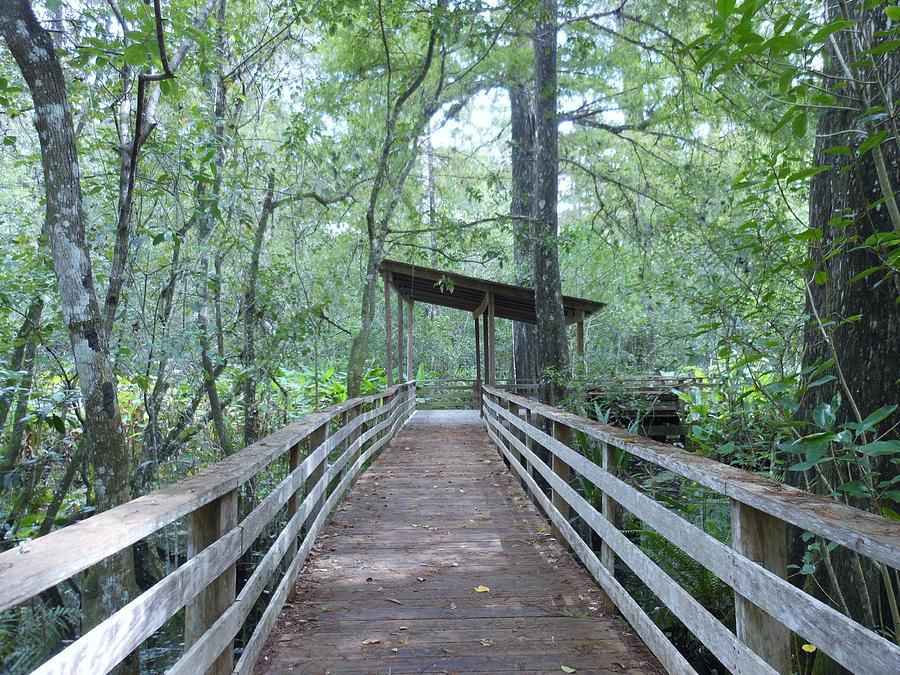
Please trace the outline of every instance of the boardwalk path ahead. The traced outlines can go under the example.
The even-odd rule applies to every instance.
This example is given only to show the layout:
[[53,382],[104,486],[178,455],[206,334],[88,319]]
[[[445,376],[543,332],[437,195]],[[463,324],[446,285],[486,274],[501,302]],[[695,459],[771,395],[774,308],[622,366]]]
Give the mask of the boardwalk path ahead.
[[[549,528],[504,466],[475,412],[419,412],[357,483],[326,530],[298,581],[295,594],[283,611],[256,668],[256,673],[562,672],[561,665],[582,673],[659,673],[652,656],[621,619],[599,612],[599,594],[590,578],[548,534]],[[475,592],[476,586],[487,586],[488,592]]]

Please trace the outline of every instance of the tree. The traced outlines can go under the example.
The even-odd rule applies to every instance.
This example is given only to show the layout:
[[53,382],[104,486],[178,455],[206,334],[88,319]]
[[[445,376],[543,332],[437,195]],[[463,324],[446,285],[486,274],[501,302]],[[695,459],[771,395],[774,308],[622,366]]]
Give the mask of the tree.
[[[29,87],[34,103],[34,122],[40,142],[46,199],[46,213],[43,234],[48,240],[55,270],[61,307],[75,361],[85,413],[85,437],[93,473],[93,486],[97,509],[103,511],[131,499],[130,485],[131,459],[123,428],[117,396],[117,384],[109,358],[109,349],[94,285],[90,254],[85,237],[81,182],[72,116],[63,73],[51,35],[40,24],[27,0],[13,0],[0,6],[0,30]],[[97,564],[86,584],[84,608],[86,626],[94,625],[130,600],[135,588],[131,554],[123,554]]]
[[[533,97],[529,86],[514,84],[508,87],[510,107],[510,139],[511,189],[510,212],[513,234],[513,262],[515,270],[515,283],[531,287],[533,283],[534,255],[531,232],[532,196],[535,186],[534,119]],[[513,366],[515,379],[529,381],[538,379],[535,329],[533,325],[521,322],[513,322]]]
[[[884,42],[890,23],[882,7],[868,8],[866,2],[827,2],[826,23],[852,21],[852,29],[837,31],[827,46],[826,89],[848,99],[845,105],[824,107],[817,121],[813,166],[826,168],[813,178],[809,195],[809,225],[821,234],[810,246],[811,269],[806,284],[809,322],[805,332],[803,362],[810,381],[825,378],[827,382],[808,391],[800,415],[811,421],[826,419],[825,410],[837,415],[830,428],[844,422],[859,424],[887,404],[896,403],[900,373],[900,314],[898,272],[885,266],[883,243],[900,233],[900,217],[893,197],[900,184],[900,142],[891,111],[894,104],[886,84],[900,76],[900,52],[890,51],[866,64],[860,57]],[[873,628],[882,623],[883,601],[894,587],[879,584],[884,572],[860,561],[859,555],[835,550],[832,555],[835,574],[827,580],[832,592],[855,619]],[[900,476],[900,468],[885,455],[870,458],[871,471],[853,465],[820,467],[819,475],[809,471],[795,476],[802,486],[832,493],[836,490],[855,496],[850,481],[860,481],[874,492],[876,484]],[[900,414],[895,410],[862,436],[861,441],[896,439]],[[885,109],[891,114],[868,122],[865,118],[872,109]],[[867,498],[854,503],[864,507],[872,504]]]
[[531,230],[533,245],[535,303],[537,318],[537,361],[540,372],[541,396],[543,401],[552,404],[558,402],[565,393],[564,379],[568,374],[569,361],[558,254],[558,197],[559,179],[557,99],[557,26],[558,16],[556,0],[541,0],[533,38],[534,52],[535,98],[535,129],[534,210]]

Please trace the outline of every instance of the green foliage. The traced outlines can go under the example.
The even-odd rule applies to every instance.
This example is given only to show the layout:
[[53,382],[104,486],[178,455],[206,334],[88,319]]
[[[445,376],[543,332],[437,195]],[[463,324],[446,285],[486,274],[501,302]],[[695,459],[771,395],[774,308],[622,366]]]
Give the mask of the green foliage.
[[47,607],[39,601],[34,601],[26,605],[0,614],[0,667],[4,672],[13,673],[31,672],[59,650],[62,641],[70,636],[80,623],[80,611],[75,608],[61,606]]

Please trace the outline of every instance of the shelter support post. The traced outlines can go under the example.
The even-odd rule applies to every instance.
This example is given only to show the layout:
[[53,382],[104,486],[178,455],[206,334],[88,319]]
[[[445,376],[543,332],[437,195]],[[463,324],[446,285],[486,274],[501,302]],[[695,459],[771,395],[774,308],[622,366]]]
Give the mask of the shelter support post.
[[488,330],[489,342],[490,364],[490,368],[486,375],[486,378],[491,387],[496,385],[496,346],[495,323],[495,299],[491,293],[488,306],[488,317],[489,326]]
[[582,377],[584,377],[586,373],[585,350],[585,337],[584,312],[581,312],[577,324],[577,335],[576,348],[578,356],[578,363],[577,374]]
[[475,348],[476,372],[476,378],[474,386],[475,392],[475,407],[482,411],[482,417],[483,414],[481,384],[482,380],[481,353],[481,349],[479,329],[479,317],[477,314],[474,318]]
[[389,273],[384,275],[384,288],[385,340],[386,358],[385,367],[387,383],[387,387],[393,386],[393,361],[392,320],[391,295],[391,278]]
[[409,300],[407,304],[407,331],[406,360],[407,380],[413,379],[415,375],[413,367],[414,338],[413,323],[414,301]]
[[397,347],[397,381],[402,382],[406,380],[404,372],[404,360],[403,356],[405,347],[404,340],[404,301],[399,289],[396,289],[397,307],[398,340]]

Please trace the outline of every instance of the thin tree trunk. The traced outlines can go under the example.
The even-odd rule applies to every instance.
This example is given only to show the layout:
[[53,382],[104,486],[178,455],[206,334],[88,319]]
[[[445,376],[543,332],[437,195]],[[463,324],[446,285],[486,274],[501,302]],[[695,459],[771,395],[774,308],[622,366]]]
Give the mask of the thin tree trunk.
[[[385,120],[384,135],[365,217],[369,249],[360,312],[360,330],[353,338],[347,369],[347,391],[350,398],[360,394],[367,359],[371,328],[375,311],[378,269],[384,257],[385,243],[388,226],[402,195],[403,189],[418,152],[420,137],[436,108],[436,102],[443,85],[443,77],[430,101],[422,111],[409,141],[410,148],[396,176],[391,180],[391,164],[396,162],[395,137],[397,124],[407,102],[424,83],[433,63],[438,34],[437,27],[433,24],[429,34],[425,57],[412,80],[394,99],[388,93],[388,113]],[[388,205],[381,205],[385,184],[394,186]],[[392,73],[390,55],[385,53],[389,81]]]
[[27,424],[24,419],[27,414],[34,374],[34,365],[37,348],[37,340],[35,335],[43,308],[43,300],[38,300],[29,308],[27,320],[32,330],[28,335],[21,365],[24,375],[19,387],[17,403],[13,419],[13,427],[8,446],[0,467],[0,476],[4,476],[15,468],[21,455],[22,445]]
[[242,354],[242,361],[244,368],[243,392],[245,421],[244,426],[244,446],[248,446],[256,441],[258,434],[258,413],[256,397],[258,367],[255,361],[255,340],[258,312],[256,305],[257,299],[257,284],[261,253],[268,225],[273,218],[275,207],[274,194],[275,176],[271,170],[268,175],[266,192],[259,221],[255,232],[254,243],[247,275],[247,283],[243,300],[244,328],[244,348]]
[[[520,84],[509,86],[511,133],[511,195],[510,214],[512,219],[514,267],[517,285],[533,286],[533,275],[534,255],[530,227],[530,219],[532,211],[532,196],[534,189],[534,132],[533,99],[528,88]],[[535,325],[522,322],[513,322],[513,377],[519,381],[537,380],[536,337]]]
[[[64,321],[70,338],[85,412],[85,441],[91,449],[94,501],[98,510],[103,511],[130,500],[131,459],[121,420],[117,396],[117,384],[111,366],[92,274],[90,256],[85,237],[82,195],[73,123],[63,72],[50,34],[40,25],[27,0],[8,0],[0,4],[0,30],[30,89],[34,103],[34,121],[40,143],[46,194],[46,215],[44,233],[50,243]],[[94,626],[129,601],[136,587],[130,549],[122,554],[110,557],[92,568],[83,601],[85,627]],[[137,669],[137,659],[132,656],[124,669]]]
[[534,248],[534,283],[537,320],[537,357],[540,374],[541,399],[550,405],[558,402],[565,394],[569,362],[558,255],[557,231],[558,227],[558,131],[557,106],[557,0],[541,0],[533,39],[535,84],[535,167],[534,214],[531,228]]
[[[26,345],[29,341],[40,317],[43,307],[43,300],[37,298],[31,302],[15,339],[13,352],[10,359],[9,370],[14,373],[21,372]],[[0,395],[0,435],[6,426],[7,418],[13,402],[19,378],[17,374],[7,379]]]
[[[198,284],[198,322],[200,331],[201,361],[204,387],[208,397],[216,438],[225,455],[230,455],[233,451],[216,385],[216,366],[213,362],[211,354],[209,315],[209,294],[211,239],[215,226],[214,207],[220,195],[225,159],[225,100],[226,86],[221,64],[217,67],[219,72],[212,92],[213,106],[211,123],[213,130],[213,142],[216,149],[214,159],[216,170],[211,195],[206,195],[203,183],[198,189],[200,196],[199,236],[200,250],[200,276]],[[224,19],[225,0],[221,0],[218,12],[219,26]],[[223,40],[220,27],[219,42]],[[221,329],[217,333],[221,340]]]

